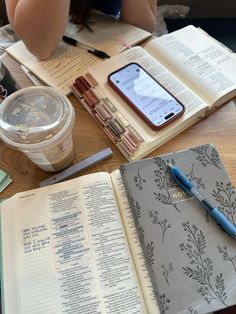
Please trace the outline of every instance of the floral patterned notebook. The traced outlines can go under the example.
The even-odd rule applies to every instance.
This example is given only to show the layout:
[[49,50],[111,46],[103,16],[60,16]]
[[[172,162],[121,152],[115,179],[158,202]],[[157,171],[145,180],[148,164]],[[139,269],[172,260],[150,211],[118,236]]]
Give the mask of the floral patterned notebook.
[[122,166],[120,170],[125,187],[134,216],[145,256],[150,272],[161,312],[169,314],[186,313],[206,313],[225,308],[236,303],[236,240],[225,234],[200,205],[197,200],[189,196],[180,189],[173,180],[167,165],[168,162],[182,169],[190,181],[203,192],[210,201],[222,211],[235,225],[236,221],[236,195],[227,173],[216,149],[212,144],[204,145],[173,153],[129,163]]

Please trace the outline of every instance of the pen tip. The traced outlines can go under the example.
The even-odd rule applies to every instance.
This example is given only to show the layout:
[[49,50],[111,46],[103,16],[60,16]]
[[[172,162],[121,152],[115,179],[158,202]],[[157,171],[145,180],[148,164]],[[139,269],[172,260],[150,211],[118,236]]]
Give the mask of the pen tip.
[[170,163],[168,161],[167,166],[171,169],[175,167]]

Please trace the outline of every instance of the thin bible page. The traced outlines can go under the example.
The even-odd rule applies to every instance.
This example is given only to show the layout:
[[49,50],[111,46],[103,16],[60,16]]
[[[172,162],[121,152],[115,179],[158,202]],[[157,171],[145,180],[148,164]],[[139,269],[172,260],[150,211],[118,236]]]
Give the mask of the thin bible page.
[[[164,66],[181,79],[184,84],[194,91],[200,97],[205,100],[208,104],[210,106],[220,98],[231,91],[236,89],[236,80],[235,76],[236,66],[236,59],[235,54],[232,53],[215,40],[200,30],[191,25],[189,26],[151,41],[145,46],[145,50],[151,54],[155,58],[161,62]],[[233,97],[230,94],[229,99]]]

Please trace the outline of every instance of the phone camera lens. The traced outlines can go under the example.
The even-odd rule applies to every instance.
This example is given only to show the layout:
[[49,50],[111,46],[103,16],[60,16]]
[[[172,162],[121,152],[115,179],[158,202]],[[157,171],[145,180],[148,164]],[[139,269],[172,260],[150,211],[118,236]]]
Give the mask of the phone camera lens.
[[117,85],[119,83],[121,82],[118,80],[116,80]]

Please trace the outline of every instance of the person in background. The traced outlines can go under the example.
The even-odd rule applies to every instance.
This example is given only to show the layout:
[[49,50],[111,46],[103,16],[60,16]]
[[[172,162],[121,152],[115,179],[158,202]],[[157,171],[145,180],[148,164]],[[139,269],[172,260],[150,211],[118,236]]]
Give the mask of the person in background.
[[73,22],[77,24],[86,25],[91,9],[94,8],[108,14],[115,15],[120,14],[120,18],[126,22],[135,25],[148,31],[153,32],[155,27],[156,19],[155,14],[157,5],[155,0],[47,0],[5,0],[9,21],[14,31],[23,41],[30,52],[34,55],[43,60],[48,59],[60,41],[64,33],[69,16]]

